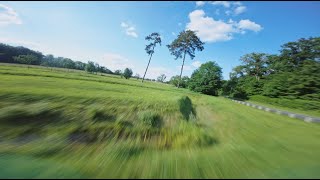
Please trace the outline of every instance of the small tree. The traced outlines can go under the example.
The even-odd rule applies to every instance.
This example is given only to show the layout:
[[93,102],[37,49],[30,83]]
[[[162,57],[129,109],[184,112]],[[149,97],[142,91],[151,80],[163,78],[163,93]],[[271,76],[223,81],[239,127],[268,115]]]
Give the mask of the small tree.
[[120,70],[115,70],[114,73],[116,75],[121,75],[122,73],[122,71]]
[[[205,48],[203,46],[204,44],[196,35],[194,31],[188,30],[184,31],[182,31],[178,36],[178,38],[173,41],[170,45],[167,45],[171,54],[175,56],[175,60],[179,59],[177,58],[182,58],[182,54],[183,56],[183,63],[181,68],[180,77],[180,81],[181,79],[182,73],[185,60],[185,55],[188,54],[192,60],[195,56],[195,50],[197,50],[201,51]],[[179,89],[179,82],[177,86]]]
[[179,75],[175,75],[177,76],[172,76],[169,82],[169,84],[171,84],[177,87],[179,84],[179,87],[186,88],[188,84],[189,78],[188,76],[184,76],[180,79]]
[[14,61],[18,62],[22,64],[27,64],[28,66],[27,65],[28,69],[30,64],[31,65],[33,63],[38,61],[38,57],[34,55],[30,54],[26,55],[21,55],[13,57]]
[[133,73],[131,69],[127,68],[126,68],[123,73],[123,77],[124,75],[125,79],[129,79],[132,75]]
[[94,62],[90,61],[88,61],[88,63],[86,65],[85,70],[90,73],[92,73],[96,71],[95,65]]
[[267,54],[263,53],[250,53],[252,54],[247,54],[241,57],[241,59],[240,59],[244,65],[243,66],[247,74],[254,76],[255,76],[256,80],[259,81],[261,77],[265,74],[267,70],[266,65],[268,58]]
[[149,44],[145,46],[147,47],[145,49],[148,55],[150,56],[147,67],[146,66],[146,70],[143,77],[142,82],[143,82],[149,66],[152,56],[154,52],[154,49],[157,43],[158,44],[161,46],[161,41],[160,34],[158,33],[153,33],[149,35],[144,39],[148,41],[153,41]]
[[210,95],[218,95],[218,91],[221,87],[222,82],[222,71],[221,67],[219,67],[217,63],[210,61],[208,62],[203,64],[196,70],[192,73],[190,80],[188,85],[190,90],[197,92],[199,92]]
[[161,74],[157,79],[158,82],[164,82],[166,78],[166,75],[165,74]]
[[140,76],[137,72],[135,76],[137,79],[137,81],[140,77]]

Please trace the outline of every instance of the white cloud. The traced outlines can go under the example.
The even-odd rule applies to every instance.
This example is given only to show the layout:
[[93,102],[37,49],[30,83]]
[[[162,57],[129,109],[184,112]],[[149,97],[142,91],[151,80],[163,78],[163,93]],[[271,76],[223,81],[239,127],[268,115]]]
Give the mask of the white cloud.
[[113,71],[117,70],[118,69],[122,70],[126,68],[134,68],[134,65],[130,63],[128,59],[118,54],[111,53],[107,53],[105,54],[104,54],[101,61],[99,61],[99,64],[101,64],[105,66],[109,69]]
[[263,28],[258,24],[256,24],[256,23],[249,20],[242,20],[238,23],[234,21],[230,18],[228,22],[225,22],[221,20],[216,20],[211,17],[205,16],[205,12],[202,10],[195,10],[189,14],[189,18],[190,22],[186,24],[186,29],[189,29],[195,31],[202,41],[206,42],[210,42],[227,41],[232,39],[233,38],[233,34],[238,33],[244,34],[243,30],[251,30],[256,32],[261,30]]
[[210,17],[205,17],[205,14],[203,10],[196,10],[192,12],[189,15],[190,22],[187,24],[186,28],[195,31],[202,41],[209,42],[226,41],[232,39],[231,33],[234,32],[234,28],[233,28],[232,24],[229,24],[222,21],[221,20],[217,21]]
[[129,25],[127,23],[123,22],[121,22],[121,27],[127,28]]
[[222,5],[227,8],[231,7],[230,6],[230,2],[226,1],[215,1],[211,2],[211,4],[216,5]]
[[225,11],[225,14],[228,16],[232,14],[233,13],[234,15],[238,15],[246,11],[246,6],[243,6],[241,2],[239,1],[232,2],[226,1],[212,1],[211,4],[214,5],[221,5],[225,7],[226,8],[230,8],[230,9]]
[[126,35],[136,38],[138,37],[138,35],[134,26],[127,24],[129,23],[121,22],[120,26],[121,24],[121,28],[122,27],[125,29]]
[[194,61],[191,65],[195,67],[195,68],[199,68],[200,67],[202,63],[199,61]]
[[196,1],[196,6],[199,7],[204,5],[206,3],[203,1]]
[[2,4],[0,4],[0,25],[18,24],[22,24],[22,22],[17,13],[11,8]]
[[257,24],[256,23],[251,21],[247,19],[245,20],[240,20],[240,22],[238,24],[238,28],[242,30],[251,30],[257,32],[261,30],[262,30],[262,29],[261,25]]
[[235,7],[234,14],[237,15],[238,15],[246,11],[247,7],[246,9],[246,6],[240,6],[236,8]]

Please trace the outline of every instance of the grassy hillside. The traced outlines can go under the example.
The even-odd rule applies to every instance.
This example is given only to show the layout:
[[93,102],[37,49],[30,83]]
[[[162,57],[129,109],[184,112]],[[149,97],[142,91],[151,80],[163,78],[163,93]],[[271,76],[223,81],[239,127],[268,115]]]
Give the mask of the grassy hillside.
[[276,108],[276,109],[288,111],[297,113],[316,117],[320,117],[320,102],[316,101],[304,100],[300,99],[296,99],[276,98],[271,98],[259,95],[254,95],[256,96],[251,96],[249,102],[265,106],[272,108]]
[[320,154],[320,125],[306,122],[262,111],[235,103],[227,99],[197,94],[184,89],[177,89],[169,85],[152,82],[142,83],[135,79],[122,79],[117,76],[88,74],[81,71],[72,71],[39,67],[26,68],[26,66],[0,64],[0,178],[7,178],[63,178],[189,178],[320,178],[319,168]]

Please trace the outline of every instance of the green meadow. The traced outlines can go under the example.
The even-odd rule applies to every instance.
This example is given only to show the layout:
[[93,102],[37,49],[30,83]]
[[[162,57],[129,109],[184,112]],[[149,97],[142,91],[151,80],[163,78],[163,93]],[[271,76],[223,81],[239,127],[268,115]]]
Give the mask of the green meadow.
[[147,81],[143,83],[135,78],[125,79],[115,75],[101,74],[91,74],[81,71],[53,68],[7,64],[0,64],[0,178],[320,178],[320,124],[311,123],[263,111],[239,104],[225,98],[205,95],[174,87],[167,84]]

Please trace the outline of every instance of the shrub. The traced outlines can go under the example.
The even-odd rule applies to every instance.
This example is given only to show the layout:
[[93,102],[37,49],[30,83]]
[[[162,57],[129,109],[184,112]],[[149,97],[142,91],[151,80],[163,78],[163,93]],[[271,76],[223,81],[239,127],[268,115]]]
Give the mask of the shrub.
[[144,125],[148,127],[159,127],[157,128],[161,127],[161,120],[160,116],[156,113],[152,111],[143,111],[138,114],[138,118],[140,122]]

